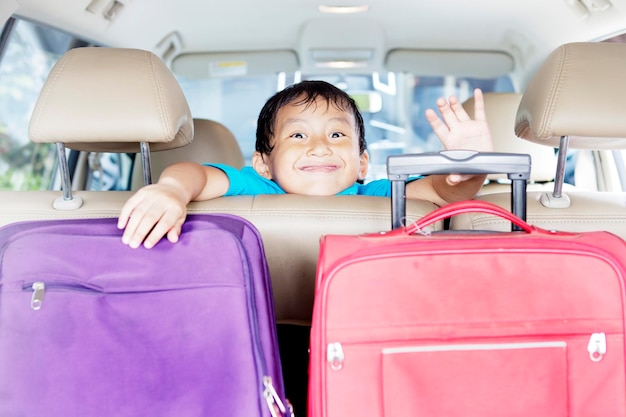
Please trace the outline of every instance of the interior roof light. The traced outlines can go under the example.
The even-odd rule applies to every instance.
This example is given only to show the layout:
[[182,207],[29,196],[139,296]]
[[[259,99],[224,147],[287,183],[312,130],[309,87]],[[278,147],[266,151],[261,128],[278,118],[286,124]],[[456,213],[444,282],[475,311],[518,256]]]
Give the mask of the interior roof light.
[[338,14],[348,14],[363,13],[369,11],[369,5],[345,6],[318,5],[318,10],[323,13]]

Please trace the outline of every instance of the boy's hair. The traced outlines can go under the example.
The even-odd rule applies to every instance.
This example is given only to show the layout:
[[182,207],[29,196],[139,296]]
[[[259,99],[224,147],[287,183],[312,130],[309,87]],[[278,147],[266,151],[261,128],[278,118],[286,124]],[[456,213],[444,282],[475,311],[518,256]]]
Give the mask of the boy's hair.
[[324,99],[329,105],[333,105],[339,110],[351,112],[355,119],[356,129],[359,139],[360,155],[367,149],[365,137],[363,118],[354,100],[344,91],[325,81],[309,80],[288,86],[271,97],[264,105],[259,115],[257,125],[255,150],[261,153],[269,155],[273,148],[270,142],[275,132],[276,115],[283,106],[290,104],[311,106],[318,97]]

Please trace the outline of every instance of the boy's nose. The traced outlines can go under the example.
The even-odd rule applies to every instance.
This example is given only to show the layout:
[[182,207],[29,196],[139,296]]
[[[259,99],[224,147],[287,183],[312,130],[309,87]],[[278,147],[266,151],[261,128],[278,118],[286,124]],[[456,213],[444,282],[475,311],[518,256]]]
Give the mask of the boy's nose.
[[326,156],[332,153],[332,151],[329,140],[323,135],[313,135],[309,143],[308,155],[315,156]]

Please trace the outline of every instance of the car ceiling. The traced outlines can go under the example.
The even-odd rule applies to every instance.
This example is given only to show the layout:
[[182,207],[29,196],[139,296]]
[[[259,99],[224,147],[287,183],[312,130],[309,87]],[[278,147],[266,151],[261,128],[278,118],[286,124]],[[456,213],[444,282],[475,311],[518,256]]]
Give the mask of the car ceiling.
[[[370,42],[385,55],[389,50],[401,48],[464,51],[492,51],[505,52],[513,57],[515,64],[514,72],[523,80],[559,44],[579,41],[602,40],[626,30],[626,0],[472,0],[448,0],[430,1],[408,0],[263,0],[230,0],[226,2],[191,0],[54,0],[2,0],[15,6],[15,14],[54,26],[107,46],[136,48],[156,50],[168,36],[177,38],[176,53],[195,52],[294,50],[302,57],[315,47],[318,40],[325,49],[330,45],[338,50],[362,46]],[[321,13],[318,9],[319,4],[347,6],[368,5],[370,9],[365,13],[333,15]],[[114,3],[117,8],[112,19],[104,16]]]

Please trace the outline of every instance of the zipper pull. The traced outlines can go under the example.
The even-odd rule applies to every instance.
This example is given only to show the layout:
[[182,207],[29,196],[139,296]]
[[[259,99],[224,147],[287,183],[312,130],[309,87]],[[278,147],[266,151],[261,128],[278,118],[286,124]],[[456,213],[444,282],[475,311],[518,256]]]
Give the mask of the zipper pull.
[[265,388],[263,394],[265,398],[269,408],[272,417],[279,417],[278,410],[284,416],[286,412],[286,408],[284,404],[281,400],[272,384],[272,378],[269,376],[263,376],[263,383]]
[[587,348],[591,361],[596,362],[601,361],[603,357],[607,350],[606,337],[605,333],[593,333],[590,337],[589,342]]
[[40,281],[32,283],[32,287],[33,293],[31,299],[30,308],[36,311],[41,309],[45,291],[45,283]]
[[345,357],[341,343],[337,342],[333,343],[329,343],[327,346],[327,362],[329,363],[332,370],[337,371],[341,370],[343,366],[343,362]]

